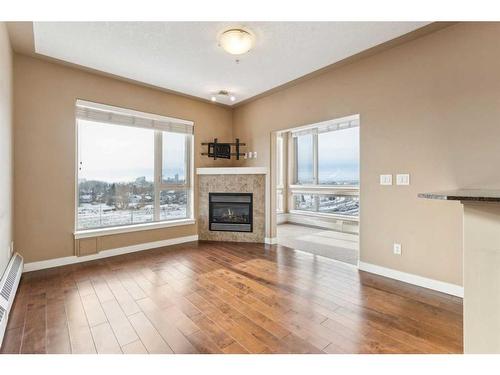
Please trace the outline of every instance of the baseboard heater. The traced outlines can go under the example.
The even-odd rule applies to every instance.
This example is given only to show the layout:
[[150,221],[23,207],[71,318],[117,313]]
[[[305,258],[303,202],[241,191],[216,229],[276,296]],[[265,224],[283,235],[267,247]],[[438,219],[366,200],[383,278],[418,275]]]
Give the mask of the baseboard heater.
[[0,348],[1,348],[6,328],[10,310],[12,306],[16,293],[23,270],[23,264],[24,264],[22,256],[17,253],[12,256],[0,282]]

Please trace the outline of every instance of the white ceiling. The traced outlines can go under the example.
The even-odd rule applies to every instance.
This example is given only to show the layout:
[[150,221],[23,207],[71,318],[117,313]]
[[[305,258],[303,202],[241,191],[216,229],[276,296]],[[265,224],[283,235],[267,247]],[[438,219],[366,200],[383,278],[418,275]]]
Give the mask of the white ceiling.
[[[34,32],[35,52],[58,59],[178,92],[206,99],[219,90],[227,90],[236,96],[235,104],[365,50],[424,26],[426,22],[219,22],[34,22],[33,28]],[[255,46],[249,53],[236,57],[225,52],[217,43],[217,34],[230,27],[244,27],[250,29],[256,36]]]

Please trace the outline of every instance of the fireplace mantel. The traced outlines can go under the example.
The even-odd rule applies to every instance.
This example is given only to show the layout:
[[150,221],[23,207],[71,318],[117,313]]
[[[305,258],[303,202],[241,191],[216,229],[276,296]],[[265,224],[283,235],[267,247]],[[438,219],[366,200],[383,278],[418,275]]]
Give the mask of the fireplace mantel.
[[196,174],[201,175],[231,175],[254,174],[267,174],[269,170],[265,167],[210,167],[206,168],[196,168]]

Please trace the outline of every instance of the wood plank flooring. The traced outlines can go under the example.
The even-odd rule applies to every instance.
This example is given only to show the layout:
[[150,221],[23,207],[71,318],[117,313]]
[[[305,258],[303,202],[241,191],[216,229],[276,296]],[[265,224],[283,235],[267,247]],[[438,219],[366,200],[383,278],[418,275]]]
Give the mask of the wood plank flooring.
[[351,266],[281,246],[241,243],[193,242],[190,243],[24,274],[11,314],[1,353],[309,353],[462,353],[462,299],[359,271]]

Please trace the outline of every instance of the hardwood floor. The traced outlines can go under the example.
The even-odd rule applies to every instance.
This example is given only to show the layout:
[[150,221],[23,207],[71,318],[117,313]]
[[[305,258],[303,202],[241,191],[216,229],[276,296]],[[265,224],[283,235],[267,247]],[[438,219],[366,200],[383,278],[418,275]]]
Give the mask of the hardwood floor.
[[352,267],[324,258],[282,247],[256,244],[209,242],[195,242],[24,274],[12,311],[1,353],[321,353],[462,353],[462,301],[458,298],[359,271]]

